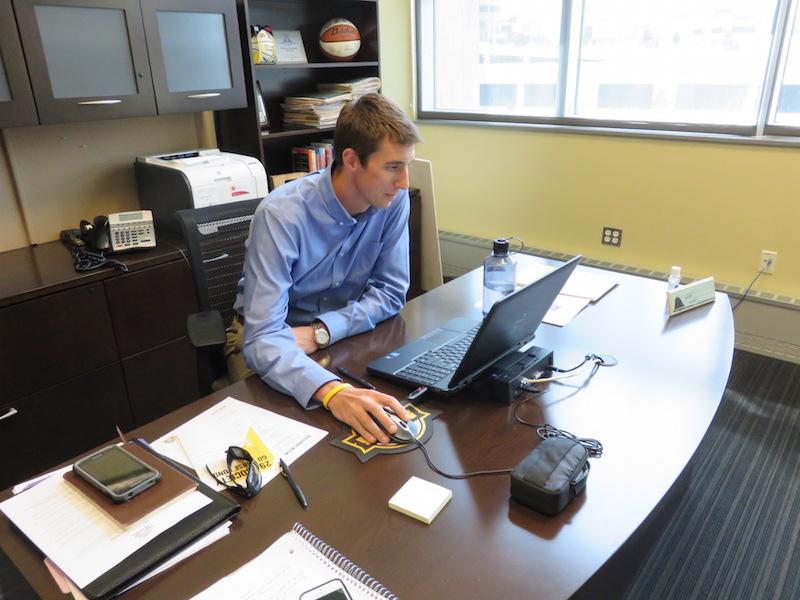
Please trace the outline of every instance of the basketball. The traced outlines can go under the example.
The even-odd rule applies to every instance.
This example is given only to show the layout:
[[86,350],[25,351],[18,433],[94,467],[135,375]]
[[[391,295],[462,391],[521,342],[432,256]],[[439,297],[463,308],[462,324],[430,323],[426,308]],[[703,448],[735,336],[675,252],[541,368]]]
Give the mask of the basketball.
[[329,20],[324,24],[320,31],[319,39],[322,52],[328,58],[335,61],[348,61],[353,59],[357,54],[361,45],[360,33],[353,23],[343,18]]

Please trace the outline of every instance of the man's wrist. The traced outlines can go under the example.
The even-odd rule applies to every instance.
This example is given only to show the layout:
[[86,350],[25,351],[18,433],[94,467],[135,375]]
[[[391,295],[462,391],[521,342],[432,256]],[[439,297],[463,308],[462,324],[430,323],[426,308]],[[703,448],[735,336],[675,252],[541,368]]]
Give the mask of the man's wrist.
[[324,384],[317,390],[313,396],[315,400],[319,401],[325,409],[329,410],[329,405],[332,399],[343,390],[352,386],[339,380],[333,380]]
[[317,349],[322,349],[327,347],[330,343],[330,334],[325,324],[321,320],[317,319],[312,321],[311,326],[313,330],[314,337],[314,341],[317,345]]

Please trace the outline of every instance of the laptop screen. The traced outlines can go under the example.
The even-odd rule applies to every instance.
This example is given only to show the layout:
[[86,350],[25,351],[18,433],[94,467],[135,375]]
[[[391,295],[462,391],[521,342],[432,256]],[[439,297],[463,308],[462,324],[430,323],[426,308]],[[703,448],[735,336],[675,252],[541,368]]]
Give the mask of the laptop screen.
[[486,316],[475,338],[450,383],[451,388],[460,385],[466,379],[470,380],[504,356],[520,348],[532,340],[536,330],[562,288],[580,261],[581,256],[576,256],[555,270],[497,302]]

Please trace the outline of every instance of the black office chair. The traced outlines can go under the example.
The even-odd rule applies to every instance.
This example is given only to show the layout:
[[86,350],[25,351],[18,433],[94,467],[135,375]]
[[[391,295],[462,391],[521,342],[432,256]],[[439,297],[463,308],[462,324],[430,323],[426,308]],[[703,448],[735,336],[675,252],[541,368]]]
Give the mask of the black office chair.
[[205,394],[228,385],[227,369],[222,350],[226,340],[225,331],[231,324],[234,314],[233,308],[239,279],[241,278],[245,256],[245,244],[253,215],[261,199],[256,199],[202,208],[178,210],[176,216],[180,222],[187,248],[194,278],[200,312],[187,316],[188,335],[192,344],[198,351],[198,371],[201,391]]

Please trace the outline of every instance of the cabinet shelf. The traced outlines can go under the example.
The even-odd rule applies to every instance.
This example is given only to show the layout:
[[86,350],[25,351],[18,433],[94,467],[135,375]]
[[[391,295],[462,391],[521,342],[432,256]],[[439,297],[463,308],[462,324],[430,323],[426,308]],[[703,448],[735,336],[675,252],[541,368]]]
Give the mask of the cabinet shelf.
[[295,137],[316,133],[333,132],[335,128],[333,126],[320,128],[308,127],[303,127],[281,126],[280,128],[261,132],[261,136],[262,140],[267,141],[271,139]]
[[[380,77],[379,2],[375,0],[238,0],[240,36],[242,40],[241,54],[244,65],[248,104],[247,108],[216,111],[215,116],[218,145],[221,150],[253,156],[262,161],[268,175],[293,172],[292,148],[333,137],[334,126],[320,128],[284,123],[282,105],[285,97],[312,92],[321,84],[329,84],[369,77]],[[249,37],[252,24],[268,24],[275,30],[300,31],[309,63],[271,64],[253,64]],[[353,61],[340,62],[327,60],[317,42],[320,30],[324,23],[335,18],[344,18],[354,23],[360,32],[361,44],[359,52]],[[257,108],[257,93],[261,96],[270,126],[270,131],[262,131]]]
[[379,65],[379,61],[353,61],[349,62],[325,62],[303,63],[271,64],[258,64],[254,65],[254,69],[261,70],[286,69],[320,69],[343,68],[375,67]]

